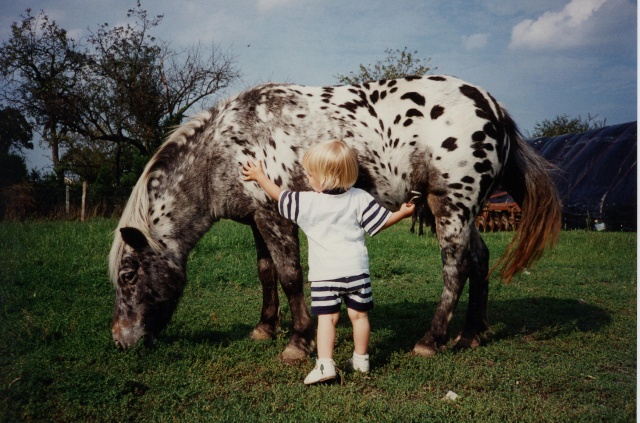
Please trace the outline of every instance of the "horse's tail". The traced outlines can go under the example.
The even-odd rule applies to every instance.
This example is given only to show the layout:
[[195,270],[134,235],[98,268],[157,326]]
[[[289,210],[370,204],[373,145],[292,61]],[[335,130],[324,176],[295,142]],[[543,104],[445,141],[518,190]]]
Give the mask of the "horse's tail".
[[503,177],[500,182],[503,188],[507,190],[522,209],[522,219],[513,239],[507,247],[503,255],[493,267],[489,273],[501,265],[501,277],[507,284],[515,274],[532,264],[541,257],[545,249],[555,244],[561,229],[562,206],[554,183],[550,175],[554,167],[536,152],[522,137],[510,117],[506,116],[507,135],[512,141]]

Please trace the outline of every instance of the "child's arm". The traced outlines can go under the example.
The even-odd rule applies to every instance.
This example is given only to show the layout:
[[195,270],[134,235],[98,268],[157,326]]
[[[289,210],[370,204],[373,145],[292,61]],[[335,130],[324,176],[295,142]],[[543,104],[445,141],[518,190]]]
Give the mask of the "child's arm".
[[273,200],[278,201],[281,193],[282,189],[273,182],[264,174],[261,161],[258,161],[257,165],[250,160],[247,164],[243,165],[242,173],[245,175],[244,181],[256,181],[267,193]]
[[412,215],[415,209],[415,204],[410,202],[406,203],[403,203],[398,211],[392,213],[391,215],[380,230],[385,229],[397,223],[403,219]]

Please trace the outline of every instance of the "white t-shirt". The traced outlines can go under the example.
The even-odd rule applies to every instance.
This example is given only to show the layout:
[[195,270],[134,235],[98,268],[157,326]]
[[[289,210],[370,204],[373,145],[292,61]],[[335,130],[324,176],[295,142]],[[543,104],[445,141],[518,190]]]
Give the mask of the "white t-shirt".
[[369,272],[368,254],[364,238],[365,230],[371,237],[378,233],[391,215],[390,211],[379,205],[371,195],[365,191],[357,188],[352,188],[341,194],[330,194],[307,191],[300,192],[284,191],[280,195],[278,205],[280,214],[296,223],[307,236],[309,248],[309,281],[329,280],[344,277],[354,276]]

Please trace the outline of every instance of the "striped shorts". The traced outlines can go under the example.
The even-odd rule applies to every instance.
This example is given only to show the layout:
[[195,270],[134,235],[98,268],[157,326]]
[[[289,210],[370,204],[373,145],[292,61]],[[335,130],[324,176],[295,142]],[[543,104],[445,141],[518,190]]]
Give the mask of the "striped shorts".
[[361,275],[336,279],[325,281],[311,281],[311,311],[313,315],[331,314],[339,312],[343,301],[347,307],[359,311],[370,311],[373,307],[373,299],[369,274],[361,274]]

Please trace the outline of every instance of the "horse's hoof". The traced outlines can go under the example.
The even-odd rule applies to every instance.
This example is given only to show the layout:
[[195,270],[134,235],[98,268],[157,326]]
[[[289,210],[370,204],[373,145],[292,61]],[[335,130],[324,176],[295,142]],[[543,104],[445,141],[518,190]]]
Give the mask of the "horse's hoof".
[[474,348],[479,347],[481,343],[479,335],[474,335],[470,336],[463,333],[460,333],[454,341],[455,347],[456,349],[469,348]]
[[431,357],[437,354],[438,350],[434,347],[421,343],[417,343],[414,347],[412,354],[424,357]]
[[273,339],[273,334],[269,331],[261,327],[255,327],[251,333],[249,335],[250,338],[254,340],[269,340]]
[[308,351],[295,347],[291,346],[287,346],[285,350],[280,354],[278,358],[283,362],[288,364],[296,362],[307,358],[309,354]]

